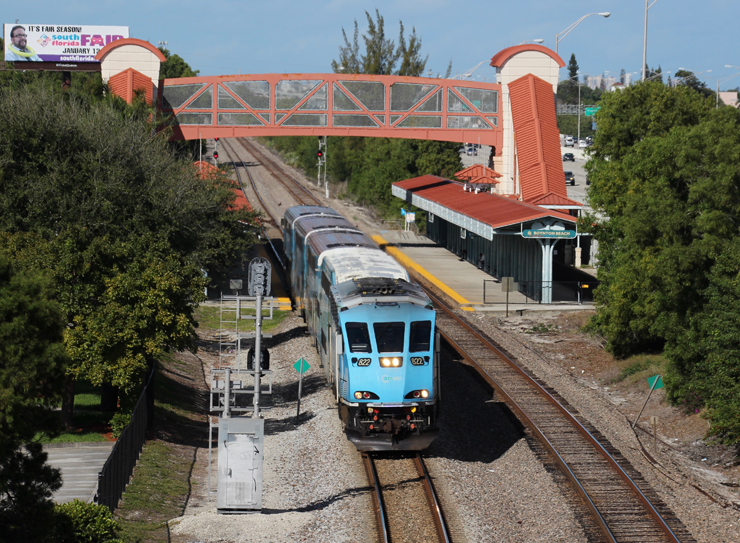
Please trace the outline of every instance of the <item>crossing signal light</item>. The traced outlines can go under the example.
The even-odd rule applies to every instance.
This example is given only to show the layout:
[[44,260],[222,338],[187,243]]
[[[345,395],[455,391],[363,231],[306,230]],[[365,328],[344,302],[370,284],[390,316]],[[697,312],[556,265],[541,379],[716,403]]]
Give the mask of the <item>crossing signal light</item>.
[[214,152],[213,154],[213,158],[216,159],[218,159],[218,152]]
[[216,142],[220,141],[219,140],[219,138],[217,137],[213,140]]
[[323,151],[320,150],[317,152],[317,156],[318,158],[322,158],[324,154]]

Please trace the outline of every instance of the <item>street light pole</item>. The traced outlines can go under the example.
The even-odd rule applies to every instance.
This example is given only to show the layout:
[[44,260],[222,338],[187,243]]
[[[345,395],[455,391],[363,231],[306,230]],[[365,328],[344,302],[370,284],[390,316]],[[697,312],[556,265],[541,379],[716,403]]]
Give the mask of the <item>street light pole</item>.
[[580,150],[580,140],[581,126],[580,122],[581,114],[581,92],[580,90],[581,86],[577,79],[578,76],[576,74],[576,83],[578,86],[578,131],[577,129],[578,135],[578,141],[577,145]]
[[556,46],[555,52],[558,54],[558,47],[559,41],[565,37],[577,26],[585,19],[593,15],[599,15],[607,18],[612,14],[609,12],[600,12],[596,13],[592,13],[585,15],[572,24],[561,32],[556,34],[555,46]]
[[647,68],[646,67],[646,59],[647,37],[648,13],[649,8],[659,0],[655,0],[648,6],[648,0],[645,0],[645,7],[644,30],[643,49],[642,72],[642,81],[645,81]]

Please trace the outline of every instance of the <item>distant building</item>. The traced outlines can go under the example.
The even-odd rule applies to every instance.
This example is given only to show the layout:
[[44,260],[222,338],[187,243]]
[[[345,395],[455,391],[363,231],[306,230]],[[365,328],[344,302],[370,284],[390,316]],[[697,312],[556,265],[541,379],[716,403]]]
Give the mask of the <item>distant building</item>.
[[738,91],[723,91],[719,93],[719,97],[722,102],[726,105],[731,106],[736,108],[740,107],[740,100],[738,100]]
[[588,76],[587,79],[586,83],[589,88],[594,89],[599,88],[601,87],[601,83],[602,77],[600,76]]

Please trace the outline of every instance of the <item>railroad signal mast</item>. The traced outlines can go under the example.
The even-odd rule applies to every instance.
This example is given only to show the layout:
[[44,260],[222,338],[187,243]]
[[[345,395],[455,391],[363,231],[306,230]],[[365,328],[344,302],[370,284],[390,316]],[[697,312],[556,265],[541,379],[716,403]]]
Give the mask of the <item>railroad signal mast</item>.
[[323,167],[323,180],[325,188],[325,194],[326,198],[329,198],[329,192],[326,177],[326,148],[327,150],[326,136],[318,136],[318,143],[319,147],[317,153],[318,162],[317,163],[318,170],[317,179],[317,186],[321,186],[322,176],[322,165]]
[[[262,412],[270,409],[260,405],[261,398],[272,393],[272,373],[269,369],[269,352],[262,348],[262,339],[271,335],[262,333],[262,313],[263,301],[268,301],[269,315],[263,318],[271,319],[273,315],[271,291],[271,264],[266,258],[258,257],[251,260],[248,272],[248,297],[237,294],[242,287],[241,280],[232,282],[236,295],[230,296],[222,295],[218,369],[211,369],[210,412],[219,414],[217,425],[209,422],[209,461],[208,494],[211,498],[211,472],[212,430],[218,427],[217,508],[218,513],[243,513],[260,511],[262,507],[262,480],[264,452],[264,420]],[[246,368],[242,368],[242,339],[253,338],[255,343],[246,356]],[[255,320],[255,334],[239,332],[239,322],[245,319]],[[255,381],[251,387],[247,380],[251,377]],[[251,411],[251,417],[245,415]],[[252,316],[251,307],[255,310]]]

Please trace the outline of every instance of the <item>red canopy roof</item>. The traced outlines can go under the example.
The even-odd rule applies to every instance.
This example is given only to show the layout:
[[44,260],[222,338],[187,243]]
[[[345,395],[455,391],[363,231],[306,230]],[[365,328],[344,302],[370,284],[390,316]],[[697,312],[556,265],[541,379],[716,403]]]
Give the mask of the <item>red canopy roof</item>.
[[[197,175],[203,179],[215,179],[220,175],[220,171],[216,166],[204,161],[196,161],[193,165],[198,171]],[[252,211],[251,205],[246,198],[241,188],[236,182],[232,182],[234,186],[233,190],[235,194],[234,208],[239,209],[245,208],[250,211]]]
[[[394,183],[393,185],[414,195],[434,203],[438,204],[496,228],[513,225],[546,217],[551,217],[571,223],[575,223],[576,218],[570,215],[506,197],[486,192],[477,193],[471,192],[466,192],[461,184],[438,176],[427,175]],[[406,201],[411,202],[411,197],[407,194]]]
[[494,178],[503,177],[502,175],[492,169],[480,164],[476,164],[455,173],[455,177],[469,183],[478,184],[498,184],[499,182]]

